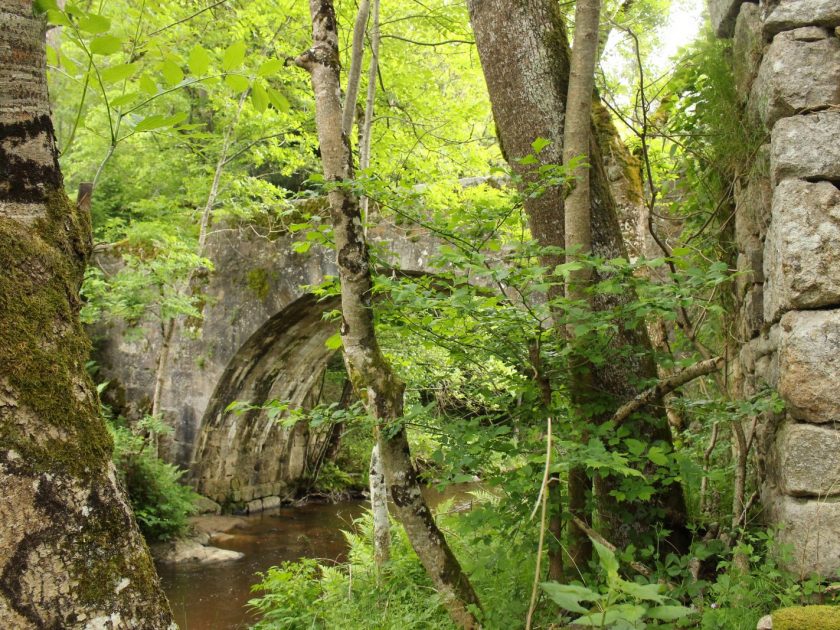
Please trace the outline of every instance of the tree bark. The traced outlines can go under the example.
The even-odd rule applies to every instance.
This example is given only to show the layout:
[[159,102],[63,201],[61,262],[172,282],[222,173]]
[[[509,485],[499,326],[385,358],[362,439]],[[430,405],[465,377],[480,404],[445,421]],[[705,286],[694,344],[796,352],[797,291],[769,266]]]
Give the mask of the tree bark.
[[355,389],[365,391],[368,409],[380,424],[377,441],[389,491],[398,518],[454,622],[464,628],[479,628],[474,611],[479,608],[479,603],[470,583],[446,542],[421,494],[416,472],[411,461],[407,435],[402,425],[404,384],[397,378],[380,349],[374,327],[372,307],[372,277],[358,200],[344,185],[353,178],[353,164],[348,140],[342,129],[342,109],[340,101],[338,35],[334,9],[331,0],[309,0],[313,31],[313,46],[292,62],[310,73],[315,96],[317,129],[325,180],[330,183],[329,198],[341,288],[342,319],[341,332],[346,360]]
[[[567,36],[558,5],[550,0],[467,0],[502,150],[511,165],[526,184],[538,180],[537,169],[516,160],[532,152],[531,143],[539,136],[552,142],[538,156],[544,163],[559,164],[562,160],[563,132],[569,76],[569,54]],[[648,502],[618,502],[609,494],[615,483],[614,478],[597,479],[600,519],[606,536],[620,546],[655,536],[662,526],[670,531],[669,542],[677,550],[687,549],[689,538],[684,497],[679,483],[658,487],[655,496]],[[656,377],[656,369],[650,353],[650,343],[645,330],[623,328],[613,341],[614,348],[636,348],[620,361],[612,361],[592,372],[593,389],[602,393],[604,402],[614,409],[638,393],[638,379]],[[590,137],[590,176],[592,253],[608,259],[626,256],[612,198],[594,132]],[[525,207],[533,237],[543,246],[565,247],[563,190],[554,186],[537,198],[526,196]],[[633,422],[632,431],[650,441],[661,440],[671,444],[671,434],[658,405],[648,409],[650,420]],[[617,294],[592,296],[593,309],[611,309],[632,299],[632,293]],[[548,255],[540,262],[550,270],[563,261],[556,255]],[[556,297],[559,291],[556,284],[549,297]]]
[[372,450],[369,471],[370,496],[374,530],[374,556],[377,567],[381,569],[390,558],[390,527],[387,500],[387,489],[384,470],[379,452],[378,444],[375,444]]
[[[573,178],[572,187],[565,201],[565,250],[585,258],[591,255],[592,243],[590,201],[590,174],[589,170],[594,73],[599,38],[600,0],[576,0],[574,46],[571,54],[563,144],[563,163],[569,170],[568,176]],[[590,422],[590,404],[596,402],[597,396],[592,387],[592,367],[586,360],[586,348],[579,348],[572,362],[581,364],[572,368],[570,393],[573,406],[583,424]],[[591,490],[591,479],[583,465],[571,468],[569,475],[569,504],[571,517],[588,524],[587,503]],[[589,303],[589,290],[593,270],[587,265],[571,272],[566,283],[566,295],[568,299]],[[572,561],[579,566],[585,565],[591,557],[592,549],[588,534],[574,525],[570,530],[569,551]],[[581,164],[573,169],[569,167],[575,158],[582,159]],[[569,331],[570,342],[575,343],[573,329]]]
[[22,0],[0,0],[0,247],[0,508],[0,628],[175,628],[151,560],[111,463],[112,443],[100,416],[98,400],[85,368],[90,346],[79,321],[79,289],[91,243],[89,216],[67,199],[58,163],[46,85],[44,21],[33,16],[33,3]]

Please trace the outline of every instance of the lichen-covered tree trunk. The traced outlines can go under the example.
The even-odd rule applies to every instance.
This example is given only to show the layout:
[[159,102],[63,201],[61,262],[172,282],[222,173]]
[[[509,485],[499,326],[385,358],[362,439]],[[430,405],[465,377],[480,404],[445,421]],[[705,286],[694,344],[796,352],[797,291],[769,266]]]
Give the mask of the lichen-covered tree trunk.
[[478,623],[473,612],[479,603],[470,583],[446,542],[421,494],[416,472],[411,461],[406,432],[402,425],[404,384],[398,379],[381,352],[374,327],[372,307],[372,277],[358,200],[352,192],[343,186],[353,178],[353,165],[348,138],[343,132],[339,77],[340,69],[337,26],[333,4],[328,0],[309,0],[313,31],[313,46],[293,61],[310,73],[315,96],[317,129],[325,180],[331,185],[329,198],[341,288],[342,321],[341,332],[346,360],[356,388],[365,391],[369,410],[379,423],[378,444],[388,488],[398,518],[454,622],[463,628],[478,628]]
[[112,443],[99,414],[98,398],[85,370],[89,346],[78,317],[80,284],[90,247],[90,219],[66,198],[58,164],[46,87],[44,22],[33,16],[33,4],[27,0],[0,0],[0,628],[164,628],[175,627],[151,560],[111,463]]
[[387,500],[387,486],[385,482],[385,474],[381,458],[379,454],[379,447],[376,443],[372,450],[369,469],[369,479],[371,510],[373,515],[374,555],[376,566],[381,569],[390,557],[390,527]]
[[[558,4],[549,0],[468,0],[470,15],[502,148],[509,162],[526,183],[537,180],[536,170],[516,160],[532,152],[532,142],[539,136],[552,142],[539,156],[546,163],[560,164],[562,160],[564,119],[569,76],[569,46]],[[672,532],[669,541],[675,549],[684,550],[688,543],[685,502],[681,487],[676,483],[660,488],[652,501],[618,504],[610,495],[612,479],[600,479],[599,516],[606,536],[621,547],[643,535],[654,535],[662,526]],[[649,351],[650,343],[644,330],[624,328],[614,340],[615,347],[638,348],[620,361],[611,361],[593,372],[593,387],[614,407],[638,394],[638,379],[656,377],[656,370]],[[592,253],[608,259],[627,256],[596,137],[593,132],[590,136],[590,186]],[[537,198],[526,196],[525,205],[532,234],[542,246],[565,247],[563,190],[554,186]],[[649,422],[633,422],[632,430],[646,439],[671,442],[670,431],[658,405],[651,413]],[[593,309],[609,309],[633,297],[627,293],[622,295],[593,295]],[[551,270],[562,261],[559,256],[545,256],[542,264]]]

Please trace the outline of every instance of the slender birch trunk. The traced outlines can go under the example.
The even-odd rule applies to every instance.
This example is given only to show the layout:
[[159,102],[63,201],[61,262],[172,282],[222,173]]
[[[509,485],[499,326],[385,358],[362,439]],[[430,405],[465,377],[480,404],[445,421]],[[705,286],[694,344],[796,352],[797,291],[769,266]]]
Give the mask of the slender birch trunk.
[[0,627],[13,629],[126,627],[157,629],[175,627],[148,552],[111,463],[112,443],[100,415],[96,392],[85,370],[90,345],[79,322],[79,288],[91,246],[89,215],[68,200],[63,188],[49,108],[45,69],[45,23],[33,15],[33,3],[25,0],[0,0],[0,297],[0,620]]
[[369,258],[357,198],[341,185],[353,178],[353,167],[348,138],[343,134],[339,78],[340,67],[336,18],[332,2],[328,0],[309,0],[313,29],[313,46],[291,62],[310,73],[315,96],[317,128],[325,180],[333,185],[329,196],[341,290],[342,315],[341,332],[345,355],[355,387],[365,391],[368,409],[381,425],[377,441],[389,491],[398,518],[454,622],[464,628],[479,628],[474,611],[479,608],[479,602],[468,579],[446,542],[422,496],[416,472],[411,461],[406,431],[402,425],[404,385],[396,376],[380,350],[374,327],[371,299],[372,282]]
[[[583,258],[592,254],[590,175],[591,114],[594,88],[594,74],[599,38],[600,0],[576,0],[574,43],[571,53],[563,143],[563,163],[568,167],[575,158],[581,159],[580,165],[569,171],[568,176],[573,178],[572,187],[565,201],[565,250]],[[584,425],[592,421],[590,409],[597,397],[593,389],[593,366],[585,361],[585,349],[580,348],[573,361],[582,363],[572,373],[571,398],[580,422]],[[569,473],[569,509],[572,516],[588,524],[587,503],[591,493],[592,481],[583,465],[572,467]],[[588,290],[591,285],[592,273],[591,267],[586,266],[570,273],[566,286],[567,299],[590,303]],[[569,550],[572,560],[579,566],[587,564],[592,552],[592,545],[586,533],[573,526],[570,530]],[[571,343],[575,344],[573,328],[568,333]]]

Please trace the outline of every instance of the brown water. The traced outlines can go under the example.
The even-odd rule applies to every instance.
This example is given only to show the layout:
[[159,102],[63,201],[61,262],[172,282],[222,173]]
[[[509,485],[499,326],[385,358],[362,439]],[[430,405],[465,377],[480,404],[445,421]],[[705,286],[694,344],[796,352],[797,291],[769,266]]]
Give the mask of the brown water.
[[228,531],[230,537],[222,536],[213,540],[213,546],[243,552],[245,557],[237,561],[213,565],[160,565],[158,571],[180,630],[229,630],[246,628],[254,621],[245,604],[254,596],[249,588],[258,581],[256,573],[287,560],[295,560],[305,557],[344,560],[346,545],[341,530],[350,529],[353,519],[361,515],[368,503],[360,501],[352,501],[333,504],[310,504],[299,507],[284,507],[253,515],[239,517],[241,524]]
[[[351,528],[353,519],[359,517],[370,504],[365,501],[349,501],[331,504],[308,504],[298,507],[283,507],[253,515],[236,517],[236,526],[210,542],[215,546],[242,552],[245,556],[237,561],[212,565],[159,565],[158,570],[180,630],[231,630],[248,628],[255,619],[247,607],[247,601],[254,597],[249,588],[260,580],[255,574],[288,560],[295,560],[306,557],[340,561],[345,559],[347,548],[342,532]],[[423,489],[426,500],[433,507],[448,499],[453,499],[452,507],[459,511],[470,508],[472,497],[468,492],[477,488],[477,484],[451,484],[442,493],[429,488]]]

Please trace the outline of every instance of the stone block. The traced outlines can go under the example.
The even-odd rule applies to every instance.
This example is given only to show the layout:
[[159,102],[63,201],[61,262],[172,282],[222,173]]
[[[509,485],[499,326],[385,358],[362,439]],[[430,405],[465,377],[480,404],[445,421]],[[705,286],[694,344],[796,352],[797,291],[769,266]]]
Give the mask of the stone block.
[[716,35],[721,38],[731,38],[735,30],[736,19],[739,13],[743,0],[708,0],[710,18],[712,27]]
[[782,31],[786,31],[809,26],[820,26],[832,28],[840,26],[840,4],[835,0],[780,0],[765,18],[763,30],[765,38],[769,39],[774,35]]
[[263,509],[265,510],[280,507],[281,503],[281,497],[274,495],[276,496],[271,496],[263,497],[262,501]]
[[763,310],[763,285],[759,284],[753,284],[745,294],[740,311],[741,325],[741,334],[743,339],[750,339],[759,334],[764,323]]
[[786,313],[780,321],[779,352],[779,375],[778,390],[785,402],[788,413],[796,420],[815,423],[824,423],[840,421],[840,328],[840,310],[822,310],[818,311],[794,311]]
[[793,496],[802,496],[823,497],[840,495],[840,429],[801,423],[786,423],[778,433],[776,441],[776,470],[777,484],[785,494]]
[[812,573],[818,573],[826,578],[830,578],[840,576],[840,501],[836,500],[804,499],[778,495],[763,497],[768,517],[771,523],[780,526],[779,541],[792,547],[792,553],[785,564],[788,569],[799,575],[806,576]]
[[755,361],[754,381],[755,385],[758,390],[770,388],[776,388],[779,380],[779,369],[778,354],[774,353],[757,357]]
[[737,91],[742,98],[746,98],[758,70],[764,44],[762,33],[760,10],[757,4],[747,3],[741,5],[734,28],[733,51],[733,72]]
[[826,39],[832,36],[832,34],[829,29],[817,26],[804,26],[789,32],[795,40],[808,42]]
[[[752,171],[745,177],[736,181],[735,192],[736,211],[735,220],[736,240],[739,244],[746,243],[752,240],[763,240],[770,221],[773,190],[770,181],[769,173],[770,167],[770,144],[764,144],[757,152],[753,161]],[[747,247],[741,247],[742,252]]]
[[840,180],[840,111],[824,111],[811,114],[780,119],[774,126],[771,136],[771,173],[774,185],[786,178],[798,178],[816,180]]
[[[781,118],[793,115],[802,111],[818,109],[840,103],[840,41],[836,37],[813,40],[809,29],[799,29],[778,34],[767,49],[761,62],[757,77],[753,83],[749,101],[751,110],[755,110],[764,124],[770,128]],[[817,27],[816,32],[823,32]]]
[[750,247],[738,254],[736,265],[737,274],[736,279],[736,289],[739,296],[744,294],[754,283],[764,283],[763,262],[763,251],[760,243],[756,242],[754,247]]
[[764,316],[767,321],[775,321],[784,311],[840,305],[840,190],[829,182],[812,183],[800,180],[784,180],[776,187],[772,207],[773,219],[765,241],[764,270],[767,280],[765,288]]
[[259,512],[263,510],[263,504],[262,499],[255,499],[248,502],[246,506],[246,511],[249,513],[254,513]]

